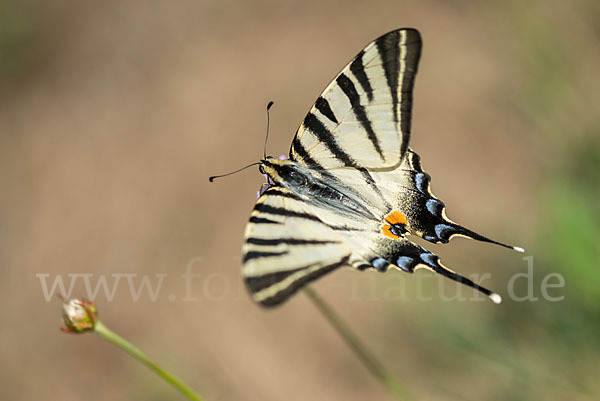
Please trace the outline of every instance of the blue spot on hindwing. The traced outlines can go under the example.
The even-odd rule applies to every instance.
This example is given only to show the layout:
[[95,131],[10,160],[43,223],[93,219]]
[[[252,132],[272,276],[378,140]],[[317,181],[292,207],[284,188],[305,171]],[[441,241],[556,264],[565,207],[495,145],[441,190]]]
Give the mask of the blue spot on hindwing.
[[439,238],[441,240],[444,242],[448,242],[449,236],[448,231],[451,230],[451,231],[455,231],[453,227],[449,225],[445,224],[438,224],[435,226],[435,230],[436,234]]
[[414,258],[406,256],[401,256],[397,258],[396,264],[397,266],[404,271],[409,273],[413,273],[414,269],[414,266],[417,264]]
[[433,215],[437,216],[441,216],[442,208],[443,210],[444,205],[442,202],[437,199],[433,198],[427,200],[426,205],[427,210]]
[[390,264],[386,259],[379,257],[372,259],[371,263],[378,271],[385,272]]
[[438,262],[439,258],[438,256],[431,253],[421,253],[420,256],[421,260],[426,264],[433,267],[438,266]]
[[428,193],[428,187],[429,179],[426,174],[422,173],[419,173],[415,175],[415,185],[416,187],[421,193],[426,194]]

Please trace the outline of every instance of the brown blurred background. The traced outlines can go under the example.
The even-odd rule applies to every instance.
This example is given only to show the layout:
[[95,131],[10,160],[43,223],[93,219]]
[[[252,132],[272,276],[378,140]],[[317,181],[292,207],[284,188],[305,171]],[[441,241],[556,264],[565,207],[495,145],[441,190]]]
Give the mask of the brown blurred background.
[[[179,400],[184,398],[122,352],[93,335],[71,336],[59,333],[60,301],[46,301],[39,274],[46,274],[49,287],[59,275],[69,287],[69,274],[92,274],[92,288],[102,274],[112,286],[115,274],[134,274],[137,287],[145,274],[155,286],[158,274],[167,274],[154,301],[144,292],[135,302],[123,277],[112,300],[101,290],[96,299],[103,321],[183,378],[209,400],[391,400],[302,293],[278,309],[264,310],[250,302],[240,281],[240,251],[244,228],[262,178],[254,169],[209,185],[207,178],[257,160],[262,154],[266,102],[274,99],[269,154],[286,154],[297,126],[322,89],[367,42],[392,29],[408,26],[421,30],[425,46],[416,85],[412,143],[433,179],[433,190],[447,205],[450,218],[495,239],[524,247],[534,259],[533,289],[538,302],[510,300],[506,285],[514,274],[528,271],[522,255],[500,248],[459,239],[447,246],[429,246],[450,267],[466,274],[492,273],[484,284],[504,295],[505,303],[443,301],[457,286],[420,271],[412,277],[396,271],[381,274],[340,269],[313,286],[330,303],[417,400],[595,400],[600,392],[597,376],[600,353],[599,190],[600,146],[600,9],[598,1],[354,1],[259,1],[214,1],[48,1],[0,2],[0,305],[0,386],[3,400]],[[540,296],[541,281],[549,273],[561,273],[567,285],[548,292],[566,299],[551,303]],[[194,279],[190,301],[182,275],[189,263],[201,278]],[[87,294],[81,277],[73,286],[73,295]],[[524,295],[528,283],[520,278],[514,291]],[[404,299],[396,299],[398,288],[405,288]]]

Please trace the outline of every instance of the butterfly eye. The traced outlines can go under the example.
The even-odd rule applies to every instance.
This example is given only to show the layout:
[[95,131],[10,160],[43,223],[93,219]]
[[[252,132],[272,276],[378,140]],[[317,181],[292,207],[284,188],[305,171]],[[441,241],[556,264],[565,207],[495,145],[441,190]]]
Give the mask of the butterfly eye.
[[264,169],[263,165],[259,165],[259,172],[262,174],[266,174],[265,170]]

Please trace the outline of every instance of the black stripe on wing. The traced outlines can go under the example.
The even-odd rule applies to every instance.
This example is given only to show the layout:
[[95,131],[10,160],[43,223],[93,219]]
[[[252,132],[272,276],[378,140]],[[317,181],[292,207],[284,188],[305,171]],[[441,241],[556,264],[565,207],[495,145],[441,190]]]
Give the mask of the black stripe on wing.
[[377,39],[375,43],[382,61],[382,63],[386,79],[393,101],[393,105],[394,121],[399,122],[396,105],[399,103],[398,96],[398,81],[400,73],[400,31],[393,31]]
[[350,65],[350,70],[357,80],[366,94],[369,101],[373,101],[373,90],[370,83],[369,79],[365,72],[363,62],[364,50],[362,50],[355,58]]
[[307,213],[303,212],[294,211],[281,207],[277,207],[273,206],[263,203],[257,203],[254,210],[263,213],[288,217],[295,217],[318,222],[323,223],[317,216]]
[[[309,282],[318,278],[338,268],[348,264],[350,255],[346,255],[337,262],[328,265],[320,266],[313,264],[284,271],[268,273],[263,275],[258,276],[246,277],[246,283],[254,298],[264,306],[276,306],[288,298]],[[290,279],[294,274],[299,276],[286,285],[281,285],[286,279]]]
[[310,168],[316,170],[324,170],[323,166],[315,160],[310,156],[305,148],[297,138],[295,138],[292,143],[289,154],[289,159],[298,162],[302,162]]
[[246,243],[254,245],[263,246],[275,246],[283,244],[290,245],[315,245],[334,244],[338,244],[338,241],[320,240],[303,239],[295,238],[276,238],[272,239],[258,238],[251,237],[246,239]]
[[[347,167],[357,167],[356,162],[344,151],[340,147],[335,138],[323,123],[310,111],[304,119],[304,127],[314,134],[321,142],[325,144],[328,150]],[[293,146],[299,141],[295,138]]]
[[303,201],[302,197],[292,192],[283,190],[277,187],[273,186],[269,188],[269,193],[270,195],[274,195],[281,196],[286,198],[295,200],[299,201]]
[[284,255],[288,253],[287,251],[272,252],[266,251],[250,251],[246,253],[245,254],[243,258],[243,263],[245,263],[251,260],[261,258],[265,258]]
[[315,106],[320,113],[336,124],[338,124],[338,121],[333,111],[330,106],[328,101],[324,98],[323,97],[319,97],[315,103]]
[[[381,58],[386,80],[392,96],[394,120],[400,123],[400,128],[403,136],[401,154],[403,156],[409,145],[411,125],[411,115],[413,99],[413,89],[422,47],[422,42],[420,34],[417,30],[411,28],[393,31],[377,39],[375,43]],[[401,49],[406,49],[403,55]]]
[[303,268],[294,269],[269,273],[263,275],[252,277],[247,277],[246,282],[248,286],[252,293],[260,291],[265,289],[283,280],[291,275],[295,273],[303,270]]
[[250,223],[259,224],[281,224],[281,222],[280,222],[265,218],[262,217],[252,216],[249,220]]
[[345,74],[341,73],[336,80],[339,86],[347,97],[351,105],[353,112],[363,128],[366,132],[369,139],[382,160],[385,161],[384,155],[378,138],[373,129],[370,121],[368,117],[364,106],[360,102],[360,97],[352,81]]

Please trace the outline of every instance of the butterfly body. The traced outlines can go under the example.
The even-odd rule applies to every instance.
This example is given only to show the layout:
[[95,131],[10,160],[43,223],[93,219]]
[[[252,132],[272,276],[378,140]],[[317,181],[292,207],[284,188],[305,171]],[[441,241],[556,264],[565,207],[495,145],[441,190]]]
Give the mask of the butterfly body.
[[292,193],[300,197],[304,197],[308,202],[321,204],[326,208],[330,208],[335,209],[342,214],[357,214],[365,218],[375,218],[364,201],[360,199],[359,195],[351,192],[348,188],[338,185],[334,182],[328,182],[325,176],[320,175],[318,171],[309,169],[291,160],[282,160],[269,158],[261,162],[261,173],[268,175],[274,186],[280,186],[287,189]]
[[499,296],[444,267],[437,256],[409,240],[408,235],[418,236],[431,243],[447,243],[453,236],[462,236],[519,250],[484,237],[449,220],[445,213],[445,205],[430,191],[430,176],[422,170],[419,156],[409,146],[413,86],[421,50],[421,36],[415,29],[400,29],[384,35],[368,45],[342,70],[316,101],[301,125],[291,145],[289,159],[281,160],[268,157],[261,161],[260,172],[269,176],[269,183],[258,200],[246,229],[243,251],[243,274],[254,300],[265,306],[278,305],[304,285],[322,275],[343,266],[350,266],[360,270],[373,269],[384,272],[393,267],[409,273],[419,268],[425,268],[483,292],[495,302],[501,301]]

